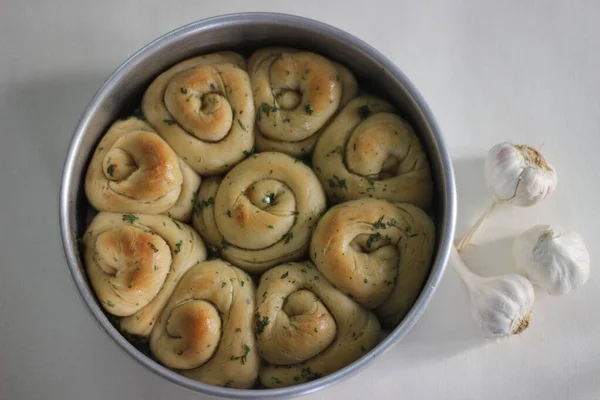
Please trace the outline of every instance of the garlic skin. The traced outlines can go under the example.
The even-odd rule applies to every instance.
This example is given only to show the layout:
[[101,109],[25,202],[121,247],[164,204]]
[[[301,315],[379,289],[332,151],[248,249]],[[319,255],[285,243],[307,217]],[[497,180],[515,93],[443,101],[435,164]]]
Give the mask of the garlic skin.
[[498,201],[502,201],[521,206],[531,206],[541,201],[550,195],[557,185],[557,175],[555,171],[546,161],[542,154],[532,147],[525,145],[515,145],[505,142],[496,145],[489,150],[484,166],[486,182],[493,191]]
[[490,337],[503,337],[522,333],[530,324],[535,295],[533,286],[525,277],[516,274],[512,274],[490,277],[481,277],[472,272],[464,263],[455,248],[451,254],[451,263],[469,290],[472,316],[486,335]]
[[518,270],[530,279],[532,283],[544,289],[551,295],[563,295],[584,285],[588,281],[590,270],[590,255],[580,234],[574,231],[555,226],[545,225],[536,225],[515,238],[513,245],[513,254]]

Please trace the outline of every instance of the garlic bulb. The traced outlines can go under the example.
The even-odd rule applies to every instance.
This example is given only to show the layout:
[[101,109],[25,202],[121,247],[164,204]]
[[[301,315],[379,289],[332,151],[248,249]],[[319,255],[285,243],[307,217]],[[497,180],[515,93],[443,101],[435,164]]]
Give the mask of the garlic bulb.
[[544,289],[551,295],[563,295],[581,286],[587,282],[590,270],[590,257],[582,238],[577,232],[550,225],[537,225],[516,237],[513,246],[513,253],[518,269],[536,285]]
[[557,183],[557,176],[555,170],[548,164],[543,156],[538,150],[526,145],[515,145],[505,142],[496,145],[489,150],[485,163],[485,176],[487,184],[494,192],[496,199],[520,206],[531,206],[541,201],[552,193]]
[[494,191],[494,199],[486,211],[476,222],[460,239],[457,244],[458,251],[462,252],[469,246],[475,235],[499,204],[511,204],[519,206],[531,206],[543,200],[553,192],[557,184],[557,175],[555,171],[546,161],[544,157],[538,150],[526,145],[515,145],[504,142],[491,147],[485,161],[484,168],[486,183]]
[[451,254],[451,262],[458,274],[469,290],[472,315],[487,336],[498,337],[520,334],[529,326],[535,297],[533,286],[525,277],[516,274],[512,274],[490,277],[481,277],[472,272],[464,263],[454,248]]

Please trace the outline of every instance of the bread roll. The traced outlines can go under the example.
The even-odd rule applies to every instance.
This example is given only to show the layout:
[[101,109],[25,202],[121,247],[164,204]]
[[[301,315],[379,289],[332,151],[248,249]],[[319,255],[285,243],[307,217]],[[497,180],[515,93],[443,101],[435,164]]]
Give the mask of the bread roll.
[[361,199],[340,204],[328,210],[316,227],[311,241],[310,256],[318,269],[336,288],[350,296],[364,306],[375,311],[384,327],[395,327],[411,308],[420,292],[429,272],[435,244],[435,231],[433,223],[426,213],[414,205],[407,204],[391,203],[384,200],[368,199]]
[[256,332],[261,355],[268,363],[261,368],[260,377],[262,383],[269,388],[284,387],[303,383],[332,373],[348,365],[369,351],[379,342],[380,326],[375,316],[333,287],[309,261],[301,263],[289,263],[280,265],[263,274],[257,292],[257,311],[255,315]]
[[249,77],[245,70],[245,61],[239,54],[231,52],[219,52],[189,59],[175,65],[155,79],[145,92],[142,102],[142,109],[147,119],[182,159],[201,175],[215,175],[224,173],[248,155],[254,146],[254,133],[255,113]]
[[190,378],[209,384],[237,388],[250,388],[258,376],[260,361],[254,335],[253,315],[255,304],[255,287],[251,279],[246,273],[222,260],[215,259],[203,262],[193,267],[184,275],[163,311],[149,341],[152,353],[160,362]]
[[351,101],[335,118],[322,134],[313,153],[313,166],[327,193],[328,199],[334,203],[360,198],[378,198],[414,204],[422,208],[429,208],[432,201],[433,185],[428,160],[422,145],[410,125],[396,114],[392,106],[383,100],[372,96],[361,96]]
[[259,49],[250,56],[249,70],[254,90],[254,98],[257,118],[256,147],[258,151],[277,151],[299,157],[309,155],[312,151],[322,129],[337,111],[357,95],[358,85],[354,75],[346,67],[316,54],[291,48],[277,47]]
[[269,268],[282,262],[302,259],[306,257],[311,234],[314,226],[325,207],[325,195],[319,181],[310,168],[299,161],[282,153],[267,152],[254,155],[238,165],[223,178],[209,178],[201,185],[195,206],[193,224],[203,238],[226,259],[235,265],[251,273],[261,273]]
[[148,337],[159,315],[182,275],[191,267],[206,258],[206,249],[198,234],[189,226],[165,216],[156,216],[136,214],[122,214],[101,212],[93,219],[83,236],[83,257],[90,283],[103,308],[110,314],[120,317],[120,329],[128,333]]
[[88,199],[92,206],[99,211],[153,214],[167,214],[180,221],[186,221],[191,217],[193,196],[200,184],[201,179],[189,166],[180,159],[165,141],[159,137],[148,123],[134,117],[116,122],[111,126],[98,145],[89,164],[85,180],[85,191]]

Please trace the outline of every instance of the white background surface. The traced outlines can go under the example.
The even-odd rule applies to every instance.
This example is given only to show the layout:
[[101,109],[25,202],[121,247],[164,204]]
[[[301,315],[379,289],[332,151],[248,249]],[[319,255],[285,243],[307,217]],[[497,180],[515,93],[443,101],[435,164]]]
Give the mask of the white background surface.
[[399,66],[418,87],[438,119],[455,163],[459,196],[458,233],[485,208],[487,196],[482,175],[482,157],[490,146],[504,139],[540,146],[559,174],[559,188],[553,197],[535,209],[511,209],[498,212],[478,247],[466,256],[478,271],[510,271],[509,235],[541,222],[565,224],[581,231],[588,244],[593,262],[590,282],[582,290],[562,298],[538,297],[532,325],[522,336],[496,344],[480,338],[468,315],[466,290],[450,268],[426,313],[406,338],[352,379],[306,398],[385,399],[600,399],[600,275],[594,261],[600,257],[595,235],[599,219],[600,79],[600,2],[596,1],[310,1],[140,1],[38,1],[0,0],[0,399],[198,399],[202,398],[151,374],[121,351],[96,325],[78,297],[62,256],[58,226],[58,189],[63,159],[76,121],[97,88],[122,61],[147,42],[183,24],[222,13],[253,10],[287,12],[315,18],[348,31],[379,49]]

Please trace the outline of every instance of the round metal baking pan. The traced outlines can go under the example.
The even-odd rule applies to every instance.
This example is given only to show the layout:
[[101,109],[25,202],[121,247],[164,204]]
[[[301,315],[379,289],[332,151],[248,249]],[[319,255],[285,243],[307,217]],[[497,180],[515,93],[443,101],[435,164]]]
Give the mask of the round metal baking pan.
[[[186,25],[169,33],[150,43],[126,60],[108,79],[92,99],[76,127],[65,161],[60,192],[60,223],[63,246],[68,266],[80,296],[98,324],[125,352],[157,375],[196,392],[214,396],[233,398],[286,398],[310,393],[332,385],[351,376],[402,338],[412,328],[427,306],[443,275],[452,244],[456,217],[456,192],[451,162],[441,134],[430,110],[416,89],[400,70],[378,51],[352,35],[323,23],[296,16],[272,13],[240,13],[215,17]],[[112,122],[132,111],[137,105],[145,88],[158,74],[177,62],[195,55],[221,50],[234,50],[249,54],[253,49],[271,45],[284,45],[314,51],[348,66],[358,77],[362,87],[391,101],[416,130],[427,151],[435,184],[435,206],[433,212],[437,230],[436,252],[429,277],[419,297],[406,317],[393,331],[387,333],[378,346],[350,365],[332,374],[304,384],[280,389],[255,389],[245,390],[217,387],[189,379],[163,366],[136,348],[122,336],[99,306],[87,280],[83,263],[78,250],[77,236],[84,231],[89,218],[90,208],[85,197],[83,181],[88,162],[98,141]]]

